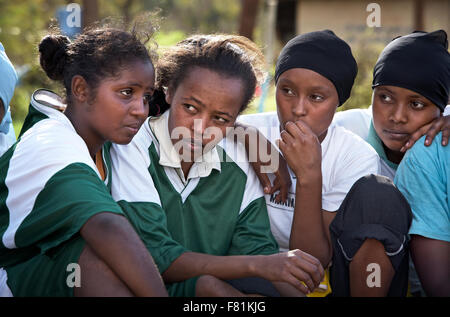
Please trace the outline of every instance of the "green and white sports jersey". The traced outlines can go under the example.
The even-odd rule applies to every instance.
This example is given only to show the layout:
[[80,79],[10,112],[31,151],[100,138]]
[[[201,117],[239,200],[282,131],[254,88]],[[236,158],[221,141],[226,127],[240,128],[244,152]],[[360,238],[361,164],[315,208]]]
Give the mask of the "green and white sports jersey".
[[18,140],[0,159],[0,267],[10,267],[29,260],[35,256],[46,253],[76,236],[86,221],[95,214],[102,212],[122,213],[120,208],[112,198],[95,165],[83,140],[76,132],[70,121],[62,112],[47,106],[38,100],[51,99],[52,92],[40,90],[33,94],[25,126]]
[[[217,152],[221,158],[217,167],[211,169],[208,175],[192,177],[185,182],[170,164],[161,165],[161,145],[170,143],[170,139],[160,140],[158,136],[168,135],[167,125],[164,121],[158,127],[159,131],[153,131],[150,125],[151,118],[146,121],[129,145],[113,145],[111,149],[112,167],[112,196],[121,206],[148,248],[161,272],[165,271],[175,259],[185,252],[190,251],[216,255],[242,255],[273,254],[278,252],[278,246],[271,233],[264,196],[260,183],[247,160],[244,147],[226,139],[216,146]],[[167,113],[156,120],[167,120]],[[191,170],[198,170],[195,163]]]

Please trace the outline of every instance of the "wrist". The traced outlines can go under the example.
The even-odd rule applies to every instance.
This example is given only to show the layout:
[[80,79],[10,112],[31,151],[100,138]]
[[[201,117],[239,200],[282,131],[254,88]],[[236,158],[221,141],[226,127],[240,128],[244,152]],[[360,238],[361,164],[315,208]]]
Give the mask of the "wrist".
[[247,261],[247,266],[248,264],[247,270],[249,274],[249,276],[260,276],[261,268],[260,270],[261,264],[264,256],[259,255],[249,256],[249,261]]
[[297,178],[296,187],[300,187],[309,186],[320,185],[321,187],[322,181],[322,174],[320,170],[318,171],[314,171],[312,170],[306,173],[303,173],[299,175],[296,174]]

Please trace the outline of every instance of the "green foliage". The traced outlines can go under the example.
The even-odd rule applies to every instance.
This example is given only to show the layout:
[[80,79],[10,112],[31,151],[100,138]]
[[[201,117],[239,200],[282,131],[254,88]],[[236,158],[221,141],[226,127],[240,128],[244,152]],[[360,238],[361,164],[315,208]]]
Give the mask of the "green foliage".
[[11,102],[11,108],[16,134],[18,134],[25,116],[28,110],[28,106],[31,93],[38,88],[43,87],[51,89],[58,89],[58,86],[48,80],[46,76],[39,66],[38,59],[38,44],[47,31],[58,7],[67,3],[64,1],[32,0],[34,1],[18,0],[13,1],[5,0],[0,0],[0,41],[4,46],[7,54],[13,63],[19,75],[25,72],[25,75],[20,77],[19,85],[16,88],[14,96]]
[[[31,94],[38,88],[48,88],[62,93],[62,87],[48,79],[45,74],[40,68],[38,60],[38,44],[42,38],[48,31],[49,26],[56,23],[56,12],[59,7],[64,6],[71,2],[82,4],[81,0],[66,1],[62,0],[0,0],[0,42],[2,42],[9,57],[18,71],[19,75],[23,72],[11,103],[12,113],[16,135],[20,129],[27,112]],[[124,17],[126,21],[131,21],[133,17],[145,11],[160,11],[159,17],[163,18],[160,22],[161,32],[155,37],[160,49],[174,44],[189,34],[196,32],[208,33],[219,32],[228,33],[237,31],[238,18],[240,7],[240,0],[198,0],[194,1],[186,0],[97,0],[99,8],[99,19],[111,16]]]
[[[47,88],[63,94],[62,86],[48,79],[39,66],[37,46],[41,39],[48,31],[49,26],[56,23],[55,15],[58,8],[72,2],[82,3],[82,0],[65,1],[61,0],[0,0],[0,39],[19,74],[25,73],[21,77],[11,104],[12,113],[16,134],[20,129],[27,112],[31,94],[38,88]],[[237,33],[241,1],[237,0],[144,0],[97,0],[99,7],[99,19],[111,16],[121,16],[130,21],[137,15],[145,11],[158,12],[160,30],[156,35],[155,39],[160,49],[170,46],[193,33]],[[359,66],[359,70],[352,93],[351,98],[340,110],[363,107],[367,107],[371,100],[371,83],[373,66],[382,47],[371,44],[371,37],[369,33],[363,41],[351,46]],[[271,83],[264,101],[264,111],[272,111],[276,109],[273,83]],[[260,44],[263,42],[264,30],[263,16],[261,12],[258,17],[260,21],[255,30],[255,41]],[[251,104],[247,112],[258,112],[261,97],[256,97]],[[282,47],[277,43],[276,51]],[[273,64],[271,71],[273,73]]]
[[384,47],[382,44],[373,40],[373,35],[368,31],[363,38],[356,43],[352,45],[352,51],[358,65],[358,72],[352,91],[351,96],[347,102],[341,107],[339,107],[338,111],[357,108],[365,108],[370,107],[372,95],[372,86],[373,70],[379,55]]

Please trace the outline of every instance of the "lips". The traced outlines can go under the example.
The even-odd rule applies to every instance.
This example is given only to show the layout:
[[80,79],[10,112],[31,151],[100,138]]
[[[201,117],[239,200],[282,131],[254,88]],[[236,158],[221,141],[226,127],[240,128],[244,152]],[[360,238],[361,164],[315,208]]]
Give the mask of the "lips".
[[142,124],[143,123],[137,122],[135,123],[129,124],[124,127],[128,129],[128,130],[134,134],[136,134],[139,130]]
[[204,146],[201,140],[188,139],[184,139],[183,141],[188,144],[189,144],[189,145],[192,149],[199,148],[203,148]]
[[410,136],[410,134],[406,132],[402,131],[394,130],[390,130],[387,129],[383,130],[383,132],[386,136],[393,140],[397,140],[400,141],[404,140]]

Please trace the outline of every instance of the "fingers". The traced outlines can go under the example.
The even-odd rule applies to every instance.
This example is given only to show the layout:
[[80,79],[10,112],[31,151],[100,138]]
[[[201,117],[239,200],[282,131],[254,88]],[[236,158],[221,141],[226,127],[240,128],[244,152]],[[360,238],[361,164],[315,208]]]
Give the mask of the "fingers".
[[282,190],[279,179],[279,176],[276,176],[276,177],[273,184],[272,189],[270,193],[272,196],[275,192],[279,191],[279,192],[275,197],[275,201],[276,203],[280,203],[282,200],[281,190]]
[[432,122],[422,127],[413,133],[412,133],[410,138],[405,145],[401,148],[400,152],[405,152],[411,148],[415,143],[418,140],[424,135],[427,135],[424,142],[425,146],[431,145],[433,141],[437,134],[439,134],[442,130],[442,145],[445,146],[448,144],[448,140],[450,133],[450,116],[443,116],[445,117],[440,117]]
[[448,144],[448,143],[450,136],[450,127],[442,131],[442,146],[447,146]]
[[319,260],[313,256],[303,251],[299,250],[294,250],[294,252],[300,253],[300,256],[307,261],[313,265],[318,268],[319,272],[320,277],[321,276],[320,280],[322,280],[324,275],[324,269]]
[[[307,287],[309,292],[313,292],[323,279],[324,273],[323,268],[318,260],[311,256],[299,250],[288,251],[289,261],[288,266],[290,274],[300,281],[304,283]],[[301,290],[302,288],[298,283],[290,279],[293,286],[294,286]]]
[[290,275],[289,278],[286,279],[287,284],[288,283],[304,294],[308,294],[312,292],[306,285],[306,284],[297,278],[292,275]]
[[281,197],[281,201],[285,202],[287,199],[290,188],[290,186],[285,183],[283,183],[280,187],[280,193],[277,195]]
[[324,270],[319,260],[311,255],[300,250],[294,250],[290,252],[292,252],[298,257],[296,258],[301,260],[298,263],[303,271],[304,270],[309,276],[314,284],[314,289],[319,285],[323,278],[324,274]]
[[281,185],[282,190],[281,191],[282,194],[285,193],[284,200],[286,200],[290,189],[292,184],[290,173],[288,167],[288,165],[285,159],[280,155],[279,156],[279,161],[280,163],[278,172],[280,176],[279,178]]
[[306,295],[312,292],[313,292],[307,285],[306,283],[301,280],[303,279],[298,278],[293,275],[290,275],[286,280],[286,282],[293,286],[301,292]]
[[259,180],[263,188],[265,194],[271,194],[273,190],[271,183],[267,174],[261,173],[260,171],[256,173]]
[[[280,202],[286,202],[289,192],[291,185],[290,177],[289,172],[287,176],[283,176],[279,173],[275,173],[276,177],[270,194],[274,194],[275,192],[279,191],[275,198],[275,201],[279,203]],[[284,178],[288,177],[289,179],[287,180]]]
[[295,124],[304,135],[314,135],[314,133],[308,125],[304,122],[300,120],[297,120],[295,123]]
[[427,129],[426,134],[425,145],[427,146],[431,145],[431,144],[435,137],[441,130],[444,125],[444,121],[440,118],[443,118],[441,117],[433,123],[429,129]]
[[450,115],[446,115],[448,116],[441,117],[444,118],[442,120],[444,121],[442,129],[441,128],[442,134],[442,144],[443,146],[447,146],[449,141],[450,135]]
[[[422,127],[413,133],[411,135],[407,142],[405,144],[400,150],[401,152],[405,152],[411,148],[415,143],[418,140],[428,131],[432,125],[432,123],[431,123]],[[429,145],[426,141],[425,144],[425,145]]]
[[287,122],[285,125],[285,129],[284,131],[288,133],[293,139],[301,139],[305,137],[307,133],[303,132],[308,130],[307,129],[305,126],[305,124],[303,124],[299,121],[298,121],[295,123],[291,122]]

